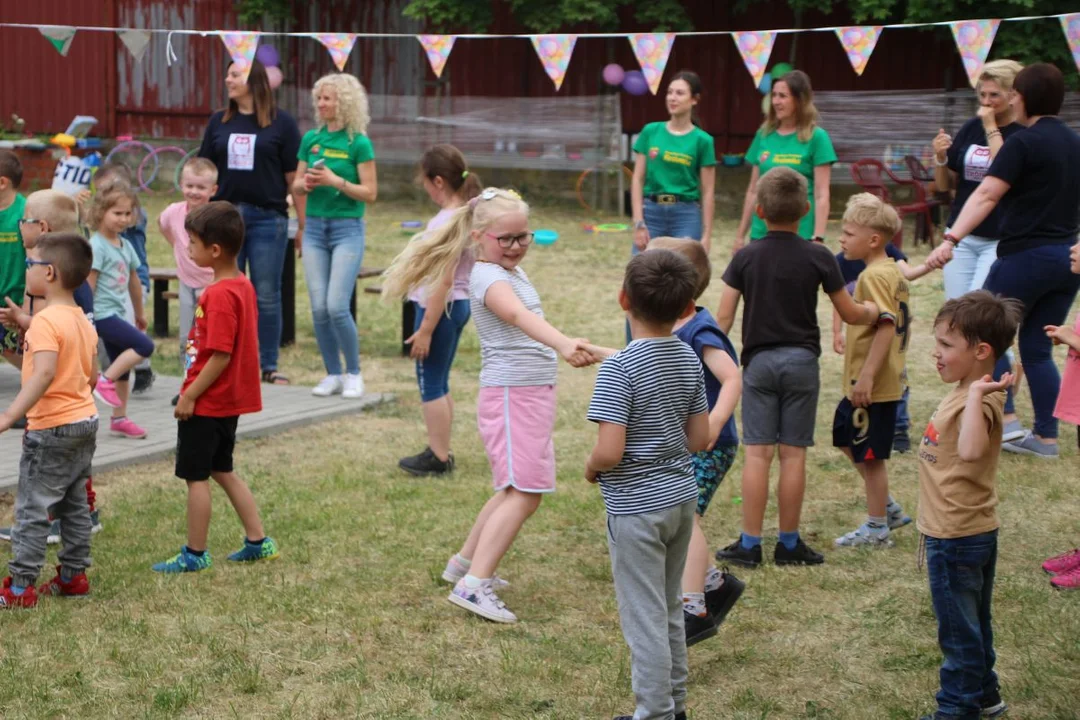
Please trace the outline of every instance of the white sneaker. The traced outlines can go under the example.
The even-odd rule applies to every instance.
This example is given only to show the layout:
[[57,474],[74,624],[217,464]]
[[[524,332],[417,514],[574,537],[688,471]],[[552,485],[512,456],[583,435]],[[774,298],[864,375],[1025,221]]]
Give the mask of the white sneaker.
[[490,583],[484,584],[477,588],[468,588],[463,579],[456,584],[448,598],[450,602],[493,622],[512,624],[517,622],[517,618],[496,595]]
[[356,399],[361,398],[364,393],[364,382],[361,374],[348,374],[344,376],[344,381],[342,395],[343,399]]
[[891,539],[888,527],[881,530],[871,530],[865,523],[858,528],[836,539],[834,544],[838,547],[863,547],[886,548],[893,547],[894,543]]
[[343,384],[341,376],[333,375],[328,375],[316,386],[312,390],[312,395],[319,397],[328,397],[332,395],[342,393],[343,389]]

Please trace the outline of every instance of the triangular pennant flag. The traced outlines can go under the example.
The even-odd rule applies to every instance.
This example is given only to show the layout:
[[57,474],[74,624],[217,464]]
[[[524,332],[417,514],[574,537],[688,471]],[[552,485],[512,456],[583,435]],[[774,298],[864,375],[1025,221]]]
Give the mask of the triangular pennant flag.
[[554,35],[537,35],[531,37],[532,43],[546,72],[553,82],[557,91],[561,89],[577,38],[577,35],[558,34]]
[[339,71],[343,71],[356,41],[357,35],[352,33],[324,33],[314,35],[328,51],[332,58],[335,65]]
[[753,77],[755,88],[760,85],[765,72],[774,42],[775,36],[772,31],[746,31],[732,33],[740,54],[747,69]]
[[870,57],[876,46],[882,30],[882,26],[849,26],[834,29],[857,75],[862,75]]
[[440,78],[456,38],[454,35],[420,35],[416,37],[425,51],[435,76]]
[[66,26],[39,26],[38,28],[41,33],[53,46],[61,55],[66,57],[68,53],[76,31],[76,27]]
[[958,21],[949,23],[972,88],[976,86],[980,72],[988,54],[1001,21],[994,19],[992,20],[976,20]]
[[1078,70],[1080,70],[1080,12],[1060,17],[1061,24],[1067,40],[1068,45]]
[[642,33],[629,35],[628,38],[651,91],[655,95],[658,91],[675,37],[674,33]]
[[122,30],[118,32],[118,36],[134,58],[136,63],[139,63],[145,54],[152,34],[147,30]]
[[243,79],[246,83],[255,55],[258,42],[259,33],[251,32],[220,32],[219,34],[227,49],[233,62],[241,72]]

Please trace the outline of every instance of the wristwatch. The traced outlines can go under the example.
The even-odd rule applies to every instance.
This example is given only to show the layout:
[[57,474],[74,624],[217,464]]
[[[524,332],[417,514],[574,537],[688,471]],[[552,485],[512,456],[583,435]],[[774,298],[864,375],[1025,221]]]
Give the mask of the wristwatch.
[[951,242],[954,246],[958,246],[960,243],[960,239],[959,239],[951,233],[947,232],[943,236],[943,241]]
[[638,230],[645,229],[646,225],[643,220],[639,220],[634,222],[633,226],[634,230]]

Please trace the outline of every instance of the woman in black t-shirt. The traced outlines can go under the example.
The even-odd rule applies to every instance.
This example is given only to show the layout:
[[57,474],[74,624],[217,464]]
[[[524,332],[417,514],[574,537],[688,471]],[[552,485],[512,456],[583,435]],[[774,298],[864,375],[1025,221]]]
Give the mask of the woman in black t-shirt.
[[[1053,414],[1060,386],[1060,376],[1052,357],[1052,345],[1043,328],[1062,325],[1080,288],[1080,276],[1071,273],[1069,253],[1080,229],[1080,136],[1057,117],[1064,99],[1064,80],[1060,69],[1042,62],[1025,68],[1015,77],[1013,105],[1017,120],[1027,128],[1006,142],[987,171],[986,177],[970,196],[941,245],[928,257],[927,264],[939,267],[951,259],[955,250],[1000,204],[998,257],[985,280],[984,289],[1022,301],[1025,315],[1018,336],[1021,360],[1029,385],[1035,417],[1033,432],[1002,446],[1006,451],[1057,459],[1058,424]],[[1007,359],[1000,359],[995,374],[999,377],[1007,368]]]
[[[245,239],[238,261],[240,268],[247,273],[257,291],[259,353],[263,382],[288,385],[288,379],[277,371],[282,325],[281,284],[288,243],[287,231],[288,213],[286,197],[295,175],[300,136],[296,122],[289,114],[277,108],[265,69],[260,62],[254,60],[246,83],[236,64],[229,65],[226,83],[229,99],[227,108],[211,115],[198,155],[213,161],[218,170],[218,192],[214,199],[230,201],[241,211],[245,226]],[[295,198],[298,210],[302,210],[304,196]],[[296,241],[299,246],[303,227],[299,226]]]

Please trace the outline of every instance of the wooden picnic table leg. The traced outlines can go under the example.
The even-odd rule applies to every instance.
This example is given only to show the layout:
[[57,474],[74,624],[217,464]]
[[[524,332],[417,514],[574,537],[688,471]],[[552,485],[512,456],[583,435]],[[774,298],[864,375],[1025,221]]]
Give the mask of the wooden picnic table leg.
[[296,338],[295,311],[296,277],[296,258],[294,242],[291,238],[287,240],[285,260],[283,268],[281,297],[282,315],[282,328],[280,346],[283,347],[294,344]]
[[157,278],[153,280],[153,303],[154,333],[156,337],[165,338],[169,336],[168,319],[169,312],[168,301],[165,297],[165,293],[168,291],[169,280]]

